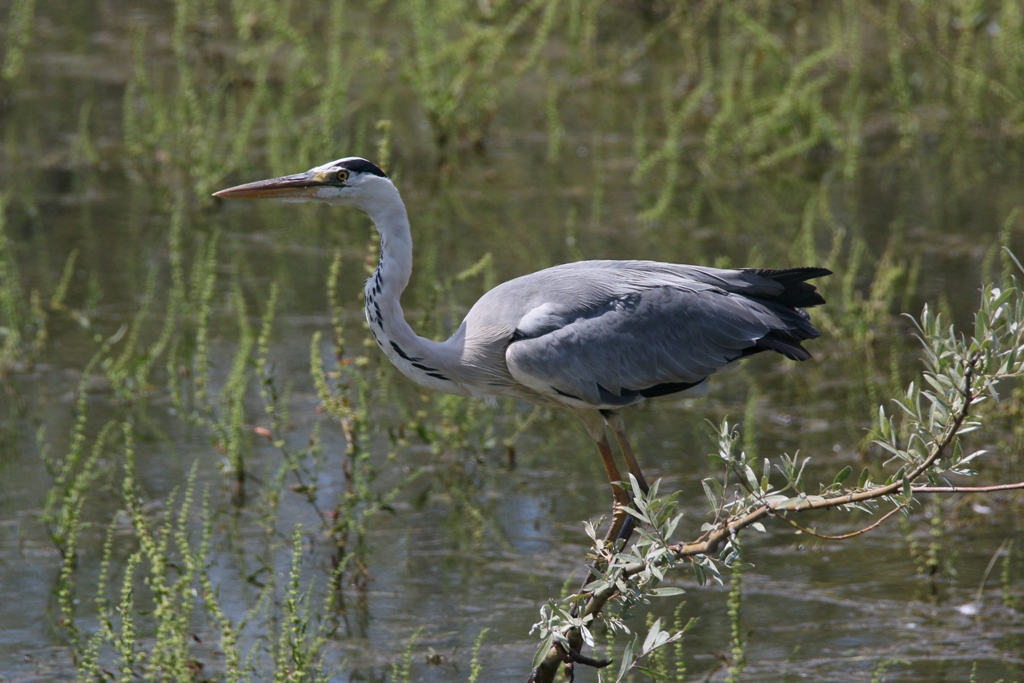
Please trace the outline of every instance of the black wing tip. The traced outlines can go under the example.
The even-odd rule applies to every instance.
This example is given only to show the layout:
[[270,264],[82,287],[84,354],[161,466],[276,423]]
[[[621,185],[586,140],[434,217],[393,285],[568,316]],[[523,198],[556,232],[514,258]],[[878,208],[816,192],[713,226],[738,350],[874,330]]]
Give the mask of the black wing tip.
[[793,278],[794,281],[801,281],[829,275],[833,274],[831,270],[823,267],[813,266],[801,266],[795,267],[778,269],[766,268],[746,268],[743,269],[769,278],[780,280],[786,278]]
[[783,286],[784,290],[772,299],[784,305],[800,308],[807,308],[827,303],[815,286],[805,281],[831,275],[833,271],[822,267],[805,266],[785,269],[773,269],[751,268],[745,270],[759,276],[777,282]]
[[746,271],[775,281],[786,286],[798,285],[812,279],[828,276],[833,274],[832,270],[822,267],[806,266],[781,269],[753,268],[743,269]]

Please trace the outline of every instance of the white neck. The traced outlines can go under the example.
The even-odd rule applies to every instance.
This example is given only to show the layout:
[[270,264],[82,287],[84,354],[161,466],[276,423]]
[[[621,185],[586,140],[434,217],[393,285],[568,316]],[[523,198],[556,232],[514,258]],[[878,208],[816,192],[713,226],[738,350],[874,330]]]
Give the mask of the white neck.
[[393,185],[387,182],[390,192],[379,193],[372,205],[363,207],[375,224],[381,239],[381,249],[377,268],[367,281],[364,289],[367,320],[377,343],[395,366],[406,375],[422,386],[447,393],[466,393],[450,376],[451,361],[446,359],[445,345],[417,336],[407,322],[399,300],[410,279],[412,268],[412,241],[409,220],[405,206]]

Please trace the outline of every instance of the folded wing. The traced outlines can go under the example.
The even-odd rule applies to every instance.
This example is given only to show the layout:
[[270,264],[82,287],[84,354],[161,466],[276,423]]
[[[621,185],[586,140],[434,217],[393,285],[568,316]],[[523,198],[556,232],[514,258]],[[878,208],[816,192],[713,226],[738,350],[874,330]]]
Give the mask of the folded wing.
[[693,269],[684,280],[676,276],[668,283],[645,287],[623,286],[624,293],[611,292],[599,300],[566,304],[547,301],[523,314],[506,352],[506,361],[513,378],[529,387],[570,404],[609,408],[633,404],[646,398],[691,389],[725,365],[758,352],[770,349],[798,361],[811,357],[800,342],[820,336],[801,307],[825,302],[805,280],[829,273],[823,269],[804,268],[777,271],[761,270],[718,271],[711,269]]

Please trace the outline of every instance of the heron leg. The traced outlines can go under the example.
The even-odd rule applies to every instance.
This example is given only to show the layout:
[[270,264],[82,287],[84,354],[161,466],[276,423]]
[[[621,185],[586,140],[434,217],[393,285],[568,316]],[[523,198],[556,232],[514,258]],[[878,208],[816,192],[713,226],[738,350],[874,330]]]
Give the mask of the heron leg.
[[592,413],[580,411],[579,415],[589,433],[595,442],[603,462],[612,490],[614,500],[612,522],[605,538],[606,544],[612,544],[617,539],[628,514],[623,509],[630,503],[630,497],[624,488],[619,484],[623,479],[619,469],[615,461],[606,432],[604,421],[596,411]]
[[629,442],[624,420],[618,412],[604,411],[602,415],[615,436],[630,473],[635,477],[642,491],[647,494],[649,488],[638,462]]
[[622,477],[614,460],[609,442],[606,437],[596,443],[605,466],[609,479],[612,483],[612,488],[614,500],[613,505],[613,512],[611,524],[606,534],[605,541],[606,545],[614,544],[627,518],[625,507],[629,505],[631,498],[624,488],[614,482],[622,481]]

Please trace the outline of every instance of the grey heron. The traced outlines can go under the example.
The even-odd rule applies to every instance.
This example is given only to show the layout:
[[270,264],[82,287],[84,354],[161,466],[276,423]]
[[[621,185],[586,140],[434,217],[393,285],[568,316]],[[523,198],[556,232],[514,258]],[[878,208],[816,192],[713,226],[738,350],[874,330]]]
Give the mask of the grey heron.
[[536,404],[565,407],[577,415],[595,442],[612,487],[615,507],[607,539],[614,540],[622,528],[629,499],[606,432],[610,428],[629,471],[645,491],[647,485],[629,441],[620,410],[657,396],[703,390],[714,372],[761,351],[775,351],[800,362],[811,357],[800,342],[820,336],[803,309],[826,302],[807,280],[831,274],[826,268],[804,267],[775,270],[751,268],[730,270],[648,261],[602,260],[567,263],[512,279],[483,294],[451,337],[439,343],[416,335],[406,320],[399,300],[411,276],[413,246],[407,210],[395,185],[379,167],[363,158],[347,157],[295,174],[236,186],[213,193],[220,198],[274,198],[290,201],[315,201],[360,209],[369,215],[381,237],[378,267],[365,283],[365,312],[370,331],[384,354],[407,377],[430,390],[481,398],[510,395]]

